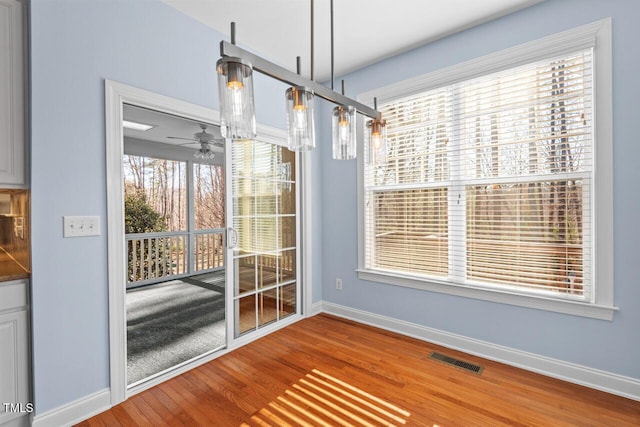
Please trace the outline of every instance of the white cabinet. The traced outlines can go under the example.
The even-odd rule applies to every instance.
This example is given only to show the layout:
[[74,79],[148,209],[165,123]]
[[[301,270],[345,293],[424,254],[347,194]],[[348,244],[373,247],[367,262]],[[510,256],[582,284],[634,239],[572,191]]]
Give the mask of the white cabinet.
[[27,422],[29,414],[33,409],[30,399],[29,372],[29,334],[28,329],[27,294],[28,282],[24,280],[0,283],[0,426],[14,426],[21,425]]
[[26,146],[25,137],[25,87],[26,82],[24,21],[25,15],[25,7],[22,1],[16,0],[0,0],[0,187],[20,187],[26,185],[25,151]]

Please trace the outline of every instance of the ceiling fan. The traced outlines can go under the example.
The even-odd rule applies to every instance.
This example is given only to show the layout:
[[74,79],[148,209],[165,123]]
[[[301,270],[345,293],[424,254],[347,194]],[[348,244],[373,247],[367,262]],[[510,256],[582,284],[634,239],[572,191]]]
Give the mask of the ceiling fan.
[[208,126],[205,124],[199,124],[202,132],[195,132],[192,138],[188,138],[173,136],[167,136],[168,139],[177,139],[191,141],[191,142],[180,144],[181,145],[199,144],[200,148],[194,153],[194,157],[203,160],[212,160],[215,156],[215,152],[212,150],[211,145],[218,147],[224,147],[224,138],[216,138],[213,134],[206,131]]

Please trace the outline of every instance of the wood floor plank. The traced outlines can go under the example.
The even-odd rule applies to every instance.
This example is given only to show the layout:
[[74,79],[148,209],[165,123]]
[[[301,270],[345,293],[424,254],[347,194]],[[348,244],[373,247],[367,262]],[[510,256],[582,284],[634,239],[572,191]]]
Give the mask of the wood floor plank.
[[[219,398],[221,395],[212,387],[208,384],[212,380],[195,374],[202,372],[199,370],[193,370],[182,375],[174,379],[175,387],[187,390],[195,397],[199,410],[205,413],[210,420],[216,425],[237,425],[243,421],[244,417],[240,415],[235,407],[224,399]],[[188,405],[187,401],[180,404]],[[241,393],[241,391],[236,391],[236,393]]]
[[121,404],[114,407],[113,410],[120,408],[129,416],[131,420],[128,420],[128,424],[124,424],[118,415],[116,415],[123,425],[134,426],[132,425],[143,427],[155,425],[162,420],[162,419],[145,405],[143,399],[139,396],[134,396]]
[[[635,401],[540,375],[401,335],[327,315],[322,314],[298,322],[133,397],[121,404],[80,424],[84,426],[100,425],[207,426],[333,426],[338,425],[371,426],[383,425],[444,427],[459,426],[640,426],[640,402]],[[483,366],[482,374],[477,375],[428,359],[433,350]]]
[[99,418],[95,417],[78,424],[85,427],[106,427],[105,423],[104,418]]
[[128,408],[130,406],[136,407],[138,411],[131,410],[130,413],[138,425],[158,425],[163,422],[163,418],[148,405],[141,394],[131,397],[120,405]]
[[174,426],[187,425],[182,420],[179,413],[173,413],[158,399],[157,392],[157,387],[154,387],[141,394],[142,398],[149,407],[161,418],[163,425],[169,425]]
[[112,411],[107,411],[97,424],[93,424],[93,420],[89,420],[89,425],[99,425],[112,426],[117,427],[122,425],[117,419]]
[[125,405],[119,405],[114,407],[112,412],[115,417],[122,426],[128,426],[139,425],[134,418],[134,417],[139,420],[145,422],[146,418],[142,413],[138,414],[131,414],[125,409]]

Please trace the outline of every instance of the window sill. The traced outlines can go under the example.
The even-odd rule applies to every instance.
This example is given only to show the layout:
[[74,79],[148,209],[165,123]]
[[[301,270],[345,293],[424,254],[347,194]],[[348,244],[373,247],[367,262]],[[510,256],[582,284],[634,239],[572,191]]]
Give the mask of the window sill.
[[613,306],[606,306],[575,301],[554,299],[542,296],[518,294],[506,291],[467,285],[460,285],[421,279],[409,276],[364,269],[357,269],[358,277],[363,280],[435,292],[476,299],[560,313],[611,321],[618,308]]

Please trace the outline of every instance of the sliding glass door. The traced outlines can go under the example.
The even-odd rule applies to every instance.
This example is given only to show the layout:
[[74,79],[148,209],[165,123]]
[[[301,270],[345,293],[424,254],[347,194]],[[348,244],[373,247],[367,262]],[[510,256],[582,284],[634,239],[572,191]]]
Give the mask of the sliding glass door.
[[231,228],[228,233],[228,285],[227,289],[232,292],[233,336],[238,337],[258,330],[263,327],[280,321],[299,312],[298,225],[297,207],[298,203],[296,180],[297,172],[295,153],[278,144],[260,141],[235,141],[227,145],[231,147],[227,156],[228,172],[228,198],[231,202],[228,208]]

